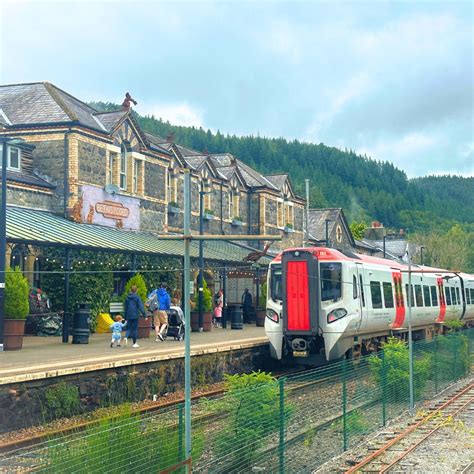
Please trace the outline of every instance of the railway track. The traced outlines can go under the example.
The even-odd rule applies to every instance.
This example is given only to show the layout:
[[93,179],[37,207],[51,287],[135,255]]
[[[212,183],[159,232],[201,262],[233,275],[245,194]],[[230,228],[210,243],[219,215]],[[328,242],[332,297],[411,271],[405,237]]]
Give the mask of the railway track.
[[426,440],[433,435],[441,428],[460,413],[468,408],[474,401],[474,384],[470,383],[469,385],[459,390],[452,396],[433,409],[430,413],[420,419],[404,430],[399,433],[395,433],[390,440],[368,455],[348,470],[347,469],[346,474],[350,474],[358,472],[377,472],[380,474],[389,472],[402,462],[405,458]]

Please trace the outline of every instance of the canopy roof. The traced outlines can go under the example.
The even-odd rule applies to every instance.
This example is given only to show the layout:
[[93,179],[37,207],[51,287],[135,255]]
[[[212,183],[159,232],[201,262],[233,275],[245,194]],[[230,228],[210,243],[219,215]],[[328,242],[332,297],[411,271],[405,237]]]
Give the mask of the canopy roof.
[[[15,207],[8,207],[7,212],[7,241],[11,243],[20,243],[47,246],[66,247],[86,250],[149,255],[161,255],[171,257],[184,257],[184,242],[179,240],[166,240],[151,232],[135,231],[120,229],[89,224],[79,224],[49,212]],[[232,243],[225,241],[204,241],[204,257],[207,261],[226,262],[232,263],[241,262],[254,249],[241,244]],[[198,241],[191,241],[191,258],[198,258],[199,246]],[[259,263],[268,264],[272,258],[262,257]]]

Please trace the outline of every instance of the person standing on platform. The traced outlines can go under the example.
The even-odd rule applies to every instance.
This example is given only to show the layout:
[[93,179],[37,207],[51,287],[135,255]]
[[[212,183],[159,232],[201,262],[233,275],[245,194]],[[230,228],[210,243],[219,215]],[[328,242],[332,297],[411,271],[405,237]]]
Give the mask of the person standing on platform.
[[216,295],[215,298],[214,319],[214,325],[217,327],[222,327],[222,322],[221,324],[222,319],[223,303],[224,300],[223,295],[223,291],[221,288]]
[[246,288],[242,296],[243,321],[244,323],[248,323],[252,322],[250,320],[253,308],[252,296],[248,288]]
[[133,341],[132,347],[137,348],[140,346],[137,344],[138,332],[138,319],[141,313],[146,319],[146,312],[143,303],[141,299],[137,294],[137,286],[131,286],[131,292],[127,295],[124,306],[125,312],[124,314],[127,321],[127,326]]
[[171,301],[170,297],[166,289],[166,284],[161,282],[160,288],[155,290],[149,295],[149,299],[152,299],[155,295],[158,307],[153,311],[156,339],[157,342],[159,340],[164,341],[165,332],[168,326],[168,316],[167,311],[170,309]]

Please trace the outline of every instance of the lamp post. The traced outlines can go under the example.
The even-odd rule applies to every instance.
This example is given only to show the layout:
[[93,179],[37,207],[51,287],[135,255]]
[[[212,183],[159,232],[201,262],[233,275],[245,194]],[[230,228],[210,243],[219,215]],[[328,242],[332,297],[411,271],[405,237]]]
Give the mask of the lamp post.
[[423,246],[421,246],[420,249],[420,265],[423,265],[423,250],[427,248]]
[[0,352],[3,351],[3,346],[5,310],[5,289],[6,255],[6,226],[7,186],[8,146],[22,143],[25,141],[21,139],[15,139],[4,136],[0,138],[0,142],[2,145],[2,164],[1,168],[2,172],[1,193],[0,218]]
[[305,224],[306,222],[305,229],[305,238],[304,247],[309,246],[309,179],[305,179],[305,191],[306,197],[305,218]]
[[[203,245],[204,243],[201,239],[199,242],[199,256],[198,265],[199,269],[198,278],[198,320],[199,332],[203,332],[203,269],[204,265],[203,250]],[[200,212],[199,219],[199,235],[203,235],[203,201],[204,195],[211,193],[213,191],[205,191],[203,185],[199,193],[199,206]]]

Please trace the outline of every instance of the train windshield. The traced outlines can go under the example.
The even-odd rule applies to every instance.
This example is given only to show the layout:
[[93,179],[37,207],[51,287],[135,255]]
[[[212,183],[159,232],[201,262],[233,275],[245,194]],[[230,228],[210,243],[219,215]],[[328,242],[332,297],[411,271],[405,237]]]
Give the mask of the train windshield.
[[321,297],[322,301],[327,301],[331,300],[335,301],[341,298],[342,278],[342,263],[321,263],[320,266],[321,290]]
[[273,301],[282,301],[282,269],[281,265],[275,265],[271,267],[270,290],[270,295]]

